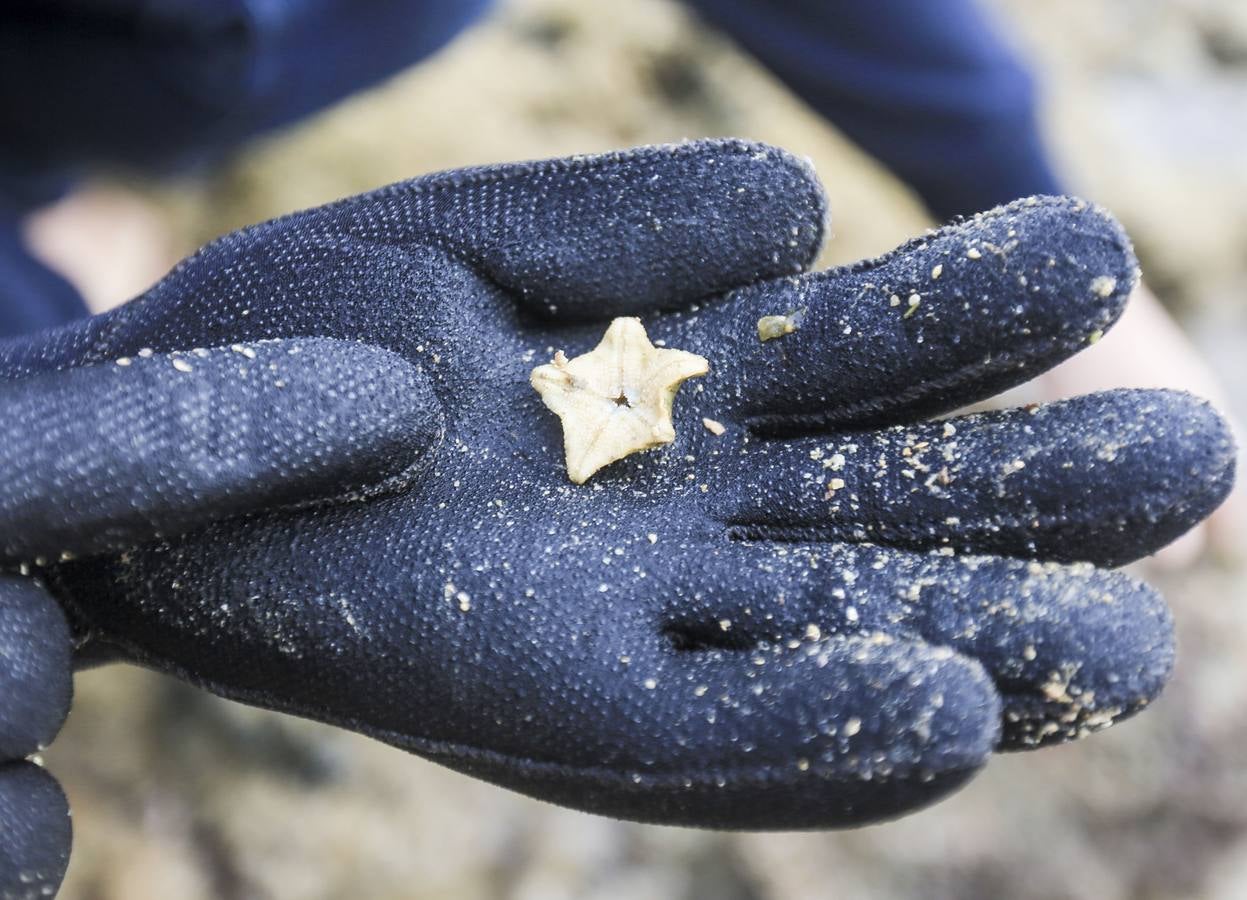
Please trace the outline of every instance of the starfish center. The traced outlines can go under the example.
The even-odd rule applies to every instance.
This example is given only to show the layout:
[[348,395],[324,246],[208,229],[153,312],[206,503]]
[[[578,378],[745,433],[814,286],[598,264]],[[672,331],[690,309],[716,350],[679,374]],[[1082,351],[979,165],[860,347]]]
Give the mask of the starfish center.
[[[672,442],[676,436],[671,413],[675,394],[685,380],[708,373],[709,363],[701,356],[678,350],[656,347],[650,340],[638,318],[615,318],[595,349],[569,360],[560,350],[551,363],[534,368],[529,379],[547,407],[561,418],[568,478],[580,485],[599,469],[628,455]],[[628,410],[628,415],[616,415],[622,409]]]

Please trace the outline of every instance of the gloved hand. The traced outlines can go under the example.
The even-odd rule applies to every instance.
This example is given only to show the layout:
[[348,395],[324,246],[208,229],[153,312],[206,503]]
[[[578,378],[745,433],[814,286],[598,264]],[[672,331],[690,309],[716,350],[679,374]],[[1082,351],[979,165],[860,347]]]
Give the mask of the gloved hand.
[[[823,238],[825,199],[811,171],[778,150],[741,142],[704,142],[600,156],[433,175],[243,230],[215,241],[126,308],[0,351],[14,375],[142,360],[167,381],[195,383],[225,359],[277,385],[315,337],[356,340],[391,352],[385,365],[404,374],[411,426],[387,446],[362,438],[357,450],[389,462],[355,490],[294,491],[253,504],[232,518],[132,548],[50,565],[42,573],[83,637],[225,696],[350,727],[495,783],[573,807],[640,820],[733,828],[828,827],[863,823],[917,808],[962,784],[997,751],[1066,740],[1133,714],[1161,690],[1173,658],[1169,614],[1151,589],[1105,568],[1150,553],[1207,515],[1229,488],[1234,456],[1222,419],[1195,398],[1168,392],[1113,392],[1046,407],[928,422],[928,418],[1025,380],[1076,351],[1113,323],[1135,279],[1135,261],[1122,230],[1103,212],[1073,199],[1026,200],[927,235],[878,260],[804,276]],[[592,348],[613,316],[640,315],[653,340],[707,357],[711,370],[676,397],[674,444],[618,461],[581,486],[567,480],[559,425],[527,381],[557,348],[573,356]],[[211,444],[225,453],[249,424],[219,415]],[[790,312],[797,330],[761,343],[757,320]],[[251,361],[228,346],[276,337],[291,345]],[[153,502],[173,485],[148,479],[130,492]],[[725,424],[722,436],[702,427],[703,416]],[[10,550],[48,554],[56,543]],[[160,409],[137,407],[155,425]]]
[[[36,374],[0,382],[0,557],[12,564],[0,566],[0,899],[9,900],[51,896],[62,878],[69,855],[70,823],[65,797],[54,779],[28,758],[52,741],[68,710],[71,696],[71,633],[60,606],[29,573],[33,564],[150,540],[272,504],[289,505],[352,490],[402,472],[410,439],[429,420],[414,369],[383,350],[349,342],[315,339],[267,342],[196,356],[195,378],[178,378],[166,358],[138,358],[128,365],[91,366]],[[276,362],[280,378],[268,368]]]

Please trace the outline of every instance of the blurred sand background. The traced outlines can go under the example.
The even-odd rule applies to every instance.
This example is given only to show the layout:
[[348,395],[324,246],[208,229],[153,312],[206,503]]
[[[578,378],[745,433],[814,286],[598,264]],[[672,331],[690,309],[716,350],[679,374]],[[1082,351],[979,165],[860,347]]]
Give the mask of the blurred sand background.
[[[1177,616],[1181,656],[1171,688],[1147,714],[1077,745],[996,760],[971,786],[939,806],[898,822],[840,834],[731,835],[633,825],[561,810],[476,782],[358,736],[217,700],[165,678],[121,666],[82,674],[68,725],[46,759],[71,796],[76,835],[65,900],[337,900],[341,898],[722,898],[1247,898],[1247,546],[1178,573],[1145,573],[1166,591]],[[594,151],[707,135],[737,135],[770,141],[812,158],[830,190],[835,234],[823,262],[841,262],[880,252],[930,224],[910,195],[731,46],[667,0],[514,0],[428,63],[287,133],[254,145],[228,165],[171,183],[102,182],[95,193],[114,216],[129,217],[151,266],[122,267],[92,291],[99,306],[129,295],[187,251],[228,229],[427,171],[476,163]],[[1247,5],[1238,0],[992,0],[1040,75],[1052,138],[1072,185],[1119,214],[1135,238],[1146,275],[1208,354],[1247,420],[1247,416]]]

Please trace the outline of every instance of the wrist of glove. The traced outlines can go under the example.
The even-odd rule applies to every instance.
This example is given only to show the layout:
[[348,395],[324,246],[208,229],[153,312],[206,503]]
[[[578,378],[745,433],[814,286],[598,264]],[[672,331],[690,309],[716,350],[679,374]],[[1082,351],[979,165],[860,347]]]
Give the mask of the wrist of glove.
[[[4,487],[2,536],[12,557],[43,553],[42,577],[83,635],[228,697],[337,723],[525,793],[588,810],[649,821],[732,828],[834,827],[868,822],[921,807],[965,782],[996,752],[1075,738],[1140,710],[1161,690],[1173,659],[1169,614],[1153,590],[1107,568],[1152,552],[1207,515],[1230,488],[1234,454],[1224,422],[1198,399],[1167,391],[1117,391],[1032,409],[928,420],[1027,379],[1069,356],[1113,323],[1134,283],[1136,264],[1123,232],[1104,212],[1073,199],[1032,198],[928,234],[875,261],[804,275],[824,235],[825,199],[810,169],[770,147],[726,141],[439,174],[252,227],[210,244],[129,306],[67,329],[0,348],[14,385],[89,373],[131,411],[132,433],[183,453],[165,468],[79,461],[116,480],[70,489],[87,522],[78,558],[56,562],[78,526],[23,487]],[[639,316],[654,343],[704,356],[710,370],[675,398],[673,443],[614,463],[579,485],[568,480],[559,425],[527,382],[534,365],[591,350],[614,316]],[[298,394],[296,384],[334,384],[306,354],[322,344],[356,356],[355,388]],[[75,437],[91,429],[50,384],[29,409]],[[192,393],[198,413],[174,417],[125,378]],[[760,342],[759,318],[794,314],[795,331]]]

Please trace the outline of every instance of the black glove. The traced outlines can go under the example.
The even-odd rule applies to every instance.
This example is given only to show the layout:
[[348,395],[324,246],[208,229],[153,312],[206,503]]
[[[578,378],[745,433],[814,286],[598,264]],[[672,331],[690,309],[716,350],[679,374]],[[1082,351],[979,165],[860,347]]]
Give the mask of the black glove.
[[166,358],[135,359],[129,366],[107,365],[55,371],[0,382],[0,558],[31,560],[0,573],[0,899],[49,897],[61,880],[69,855],[70,821],[65,797],[53,778],[27,758],[51,742],[68,711],[71,695],[71,632],[60,606],[29,573],[33,564],[154,539],[271,504],[289,505],[383,481],[417,460],[406,448],[430,422],[416,371],[394,355],[376,348],[332,340],[257,343],[195,357],[195,378],[180,378]]
[[[2,350],[13,374],[147,358],[164,379],[197,382],[236,340],[346,338],[385,348],[406,360],[412,425],[386,449],[370,437],[357,447],[387,461],[366,484],[274,496],[227,520],[138,547],[49,566],[43,574],[83,635],[222,695],[347,726],[510,788],[583,809],[643,820],[723,827],[825,827],[862,823],[916,808],[961,784],[996,751],[1071,738],[1135,712],[1161,690],[1173,657],[1168,613],[1152,590],[1103,568],[1153,551],[1208,514],[1232,481],[1232,449],[1223,421],[1202,402],[1171,392],[1113,392],[1056,405],[928,423],[922,420],[1029,378],[1078,350],[1114,321],[1135,279],[1135,262],[1121,229],[1101,211],[1067,198],[1024,201],[925,236],[877,261],[801,277],[823,238],[824,198],[810,170],[779,151],[739,142],[705,142],[596,157],[442,173],[263,224],[215,241],[134,303],[81,325]],[[640,315],[653,341],[707,358],[710,371],[675,398],[675,443],[610,464],[579,486],[568,481],[560,424],[529,385],[530,371],[561,348],[573,357],[595,346],[612,316]],[[236,362],[281,381],[294,356]],[[237,430],[221,415],[212,430],[216,447],[232,447]],[[150,503],[167,485],[148,480],[132,491]],[[159,422],[159,410],[135,403],[135,419]],[[178,349],[214,346],[205,360]]]

